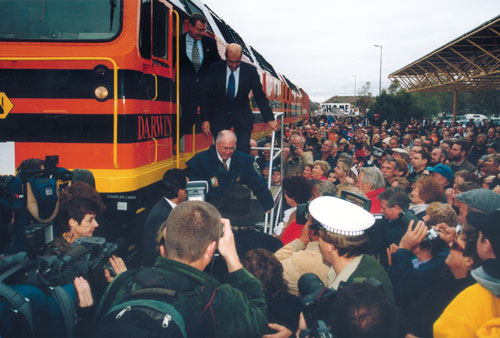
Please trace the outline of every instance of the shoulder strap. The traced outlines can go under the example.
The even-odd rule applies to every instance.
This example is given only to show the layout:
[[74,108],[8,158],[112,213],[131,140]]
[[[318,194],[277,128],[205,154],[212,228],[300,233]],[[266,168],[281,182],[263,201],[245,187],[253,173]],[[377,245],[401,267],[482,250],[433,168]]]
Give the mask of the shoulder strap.
[[70,338],[74,336],[74,329],[75,325],[76,313],[75,305],[73,300],[65,289],[59,286],[60,287],[50,287],[49,292],[56,302],[59,308],[61,315],[63,319],[63,323],[65,327],[66,336]]
[[117,294],[123,286],[129,279],[129,278],[137,273],[141,268],[137,268],[135,269],[131,269],[121,273],[113,279],[113,280],[106,290],[97,309],[95,317],[94,326],[103,314],[107,312],[111,307],[115,299]]
[[[59,207],[59,200],[56,201],[54,209],[51,215],[47,219],[42,219],[39,214],[38,201],[37,195],[40,195],[33,190],[33,186],[34,180],[29,178],[26,182],[26,206],[28,210],[35,220],[41,223],[49,223],[53,221],[58,213]],[[58,187],[58,183],[55,189],[55,193],[59,196]]]
[[26,319],[32,336],[34,336],[33,321],[31,305],[27,299],[13,289],[8,286],[2,282],[0,282],[0,296],[5,298],[6,300],[11,306],[14,310],[22,313]]
[[212,306],[212,303],[215,298],[218,288],[211,290],[204,286],[201,287],[201,293],[205,296],[204,299],[209,299],[203,310],[200,316],[200,324],[203,329],[206,337],[216,337],[216,330],[215,315],[214,310]]

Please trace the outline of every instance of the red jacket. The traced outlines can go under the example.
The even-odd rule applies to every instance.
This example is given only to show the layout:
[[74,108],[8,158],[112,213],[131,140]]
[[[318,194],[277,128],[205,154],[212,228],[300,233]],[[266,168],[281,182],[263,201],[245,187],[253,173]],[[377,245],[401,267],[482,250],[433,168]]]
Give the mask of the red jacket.
[[365,194],[367,198],[369,198],[370,199],[372,203],[371,204],[370,213],[374,214],[382,212],[381,211],[381,207],[380,202],[378,199],[378,195],[384,191],[385,189],[385,187],[384,187],[377,190],[371,191]]

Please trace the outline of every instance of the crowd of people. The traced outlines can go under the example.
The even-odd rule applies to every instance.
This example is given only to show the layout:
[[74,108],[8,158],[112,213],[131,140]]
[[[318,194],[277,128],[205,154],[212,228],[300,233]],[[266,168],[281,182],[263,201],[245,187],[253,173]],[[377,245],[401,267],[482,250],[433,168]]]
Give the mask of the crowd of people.
[[[142,245],[142,266],[155,268],[167,279],[194,279],[197,283],[221,291],[216,301],[209,303],[213,307],[212,328],[202,325],[187,326],[188,337],[209,330],[230,335],[286,337],[302,332],[314,337],[320,321],[338,337],[371,336],[495,336],[498,332],[497,311],[500,282],[500,263],[497,259],[500,243],[500,182],[499,127],[487,123],[447,126],[439,122],[382,123],[376,118],[369,123],[356,117],[338,118],[319,116],[303,123],[285,127],[281,170],[278,159],[271,161],[269,150],[247,154],[236,150],[236,134],[222,130],[211,149],[190,161],[186,170],[173,169],[166,172],[162,180],[163,196],[151,210],[144,226]],[[60,193],[57,219],[59,235],[50,246],[61,257],[71,251],[72,245],[79,237],[92,237],[105,207],[91,180],[74,182]],[[74,279],[75,303],[81,308],[77,334],[92,334],[90,324],[104,289],[101,285],[95,290],[82,276]],[[338,292],[334,301],[328,300],[313,314],[304,304],[301,277],[313,273],[320,283]],[[273,194],[281,192],[286,206],[279,226],[270,235],[255,226],[272,205],[271,193],[265,186],[268,175],[272,175]],[[206,196],[210,203],[187,201],[186,185],[189,179],[209,179],[212,175],[212,195]],[[112,256],[103,276],[108,283],[127,269],[122,258]],[[208,306],[202,296],[182,315],[189,318]],[[43,166],[43,162],[29,161],[24,165]],[[213,258],[217,247],[221,256]]]
[[[365,232],[369,242],[361,253],[373,256],[389,277],[389,282],[379,275],[380,282],[392,285],[386,295],[399,308],[399,316],[392,318],[397,324],[395,334],[399,336],[455,336],[498,335],[498,327],[495,319],[498,315],[492,304],[498,304],[499,270],[500,266],[493,249],[499,241],[500,225],[494,218],[500,211],[500,127],[488,122],[447,125],[441,121],[382,122],[377,114],[370,122],[357,117],[336,118],[320,115],[304,123],[286,126],[283,148],[283,186],[284,198],[290,208],[284,212],[283,220],[273,233],[283,241],[284,247],[275,253],[283,265],[290,292],[298,295],[297,282],[301,274],[313,272],[327,285],[337,288],[338,284],[332,282],[332,273],[325,261],[325,250],[321,248],[321,241],[305,222],[297,220],[301,205],[326,194],[339,197],[345,189],[370,201],[369,211],[378,220]],[[493,307],[487,310],[466,295],[478,291]],[[274,167],[263,153],[257,161],[262,174],[266,175],[265,168]],[[457,316],[458,309],[478,306],[466,315]],[[317,185],[328,184],[319,194]],[[481,316],[471,316],[474,311],[482,312]],[[355,200],[361,207],[364,200]]]
[[[497,336],[500,330],[498,309],[500,305],[500,157],[499,153],[500,127],[487,123],[448,126],[440,122],[411,121],[408,125],[396,122],[367,121],[357,117],[335,118],[319,116],[299,124],[285,126],[282,159],[271,160],[269,150],[247,154],[236,150],[237,135],[226,130],[219,133],[212,148],[188,161],[186,170],[173,169],[166,172],[161,183],[163,196],[149,212],[144,227],[142,242],[142,266],[154,270],[161,286],[190,296],[191,301],[180,311],[186,322],[187,336],[212,335],[220,336],[287,337],[300,333],[314,337],[322,328],[339,337],[418,337]],[[79,237],[92,237],[105,207],[89,175],[62,190],[58,200],[58,234],[50,249],[64,259]],[[103,329],[95,313],[98,303],[120,305],[120,297],[110,299],[103,287],[78,275],[73,281],[75,305],[81,322],[76,326],[78,335],[104,336],[114,331],[113,322],[104,317],[110,326]],[[285,207],[280,224],[269,235],[256,226],[271,207],[273,197],[282,193]],[[187,200],[187,182],[191,179],[206,179],[213,189],[206,198],[210,203]],[[116,278],[124,275],[128,268],[121,258],[112,256],[101,280],[113,284]],[[124,332],[133,332],[136,312],[118,308],[113,315]],[[306,305],[312,284],[321,295],[328,294],[322,286],[335,291],[335,296],[319,301]],[[121,288],[125,296],[134,289],[158,286],[134,281],[132,289]],[[43,167],[43,161],[30,160],[23,165]],[[206,316],[208,307],[211,317],[195,325],[195,317]],[[266,189],[267,175],[272,175],[273,191]],[[315,282],[306,287],[308,274],[315,274]],[[196,293],[199,288],[212,294]]]

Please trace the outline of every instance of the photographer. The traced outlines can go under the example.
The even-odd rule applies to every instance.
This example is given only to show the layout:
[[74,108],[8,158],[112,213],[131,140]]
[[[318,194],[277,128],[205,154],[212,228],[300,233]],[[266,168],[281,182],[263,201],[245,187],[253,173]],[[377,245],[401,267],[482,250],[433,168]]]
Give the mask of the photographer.
[[[429,229],[424,222],[420,221],[415,225],[413,220],[409,223],[407,231],[399,243],[399,246],[393,243],[387,250],[388,258],[390,267],[389,272],[394,288],[396,304],[404,306],[417,297],[428,287],[432,284],[440,269],[444,266],[444,262],[449,252],[446,244],[435,231],[433,238],[428,232]],[[430,224],[438,224],[432,219],[428,219]],[[451,215],[455,213],[450,209],[445,211]],[[417,259],[412,259],[414,255]]]
[[310,229],[319,230],[319,246],[323,258],[332,265],[328,278],[328,287],[338,289],[342,282],[350,283],[354,280],[363,280],[372,277],[378,280],[381,284],[387,297],[393,300],[393,291],[391,282],[387,274],[379,263],[366,253],[368,249],[368,238],[365,232],[374,224],[375,219],[369,212],[354,204],[335,197],[323,196],[312,201],[309,207],[310,215],[319,222],[309,227]]
[[[71,246],[79,237],[92,237],[94,232],[99,225],[95,218],[101,215],[105,210],[105,206],[99,194],[93,187],[86,183],[80,182],[76,182],[62,191],[60,198],[59,223],[61,228],[62,236],[56,238],[49,248],[58,255],[62,256],[71,250]],[[121,258],[114,256],[108,260],[115,273],[118,274],[126,270],[125,264]],[[105,268],[104,275],[109,283],[113,278],[109,270]]]
[[[471,271],[480,265],[480,260],[476,252],[476,244],[479,232],[468,225],[464,230],[450,245],[450,252],[445,262],[446,266],[438,273],[431,285],[423,291],[419,297],[414,300],[401,310],[401,314],[399,322],[399,331],[401,335],[410,338],[413,336],[420,337],[432,337],[433,325],[450,302],[463,290],[475,282],[471,275]],[[428,209],[432,207],[432,203]]]
[[[137,293],[149,288],[173,290],[179,299],[178,313],[183,317],[187,337],[199,337],[215,335],[219,337],[233,336],[259,337],[267,325],[267,308],[261,283],[243,267],[238,256],[229,220],[221,218],[220,213],[209,203],[198,201],[187,201],[174,208],[160,230],[163,235],[159,244],[161,253],[152,269],[146,268],[139,270],[154,278],[134,279],[132,286],[121,284],[114,294],[109,293],[102,299],[100,308],[104,307],[103,314],[120,302],[122,298],[119,294],[136,294],[138,299],[146,300],[148,295]],[[126,311],[120,310],[123,316],[97,317],[97,336],[103,337],[116,336],[143,336],[149,335],[161,336],[169,334],[164,326],[158,326],[158,331],[153,327],[146,328],[140,325],[150,316],[139,310],[135,311],[135,305],[127,306],[121,304]],[[229,272],[224,285],[203,271],[211,262],[217,249],[226,263]],[[175,322],[176,318],[171,318],[171,327]]]
[[384,268],[388,268],[387,253],[386,249],[393,243],[399,243],[406,231],[409,220],[415,218],[413,212],[408,210],[410,201],[408,195],[398,188],[389,188],[379,194],[378,198],[380,202],[381,212],[384,216],[384,218],[377,220],[374,226],[367,231],[369,238],[369,243],[370,247],[369,252],[379,257],[379,261]]
[[298,285],[298,281],[301,276],[306,273],[315,273],[326,285],[328,278],[329,266],[324,263],[320,250],[319,243],[319,235],[317,230],[310,230],[309,226],[313,222],[311,217],[303,227],[299,238],[292,241],[282,248],[275,252],[275,255],[283,266],[283,275],[288,284],[289,292],[296,295],[299,295]]
[[313,158],[311,154],[307,152],[304,152],[304,140],[302,136],[296,135],[292,135],[290,138],[290,154],[287,158],[283,158],[284,166],[284,176],[287,177],[296,175],[302,173],[304,169],[307,164],[313,164]]

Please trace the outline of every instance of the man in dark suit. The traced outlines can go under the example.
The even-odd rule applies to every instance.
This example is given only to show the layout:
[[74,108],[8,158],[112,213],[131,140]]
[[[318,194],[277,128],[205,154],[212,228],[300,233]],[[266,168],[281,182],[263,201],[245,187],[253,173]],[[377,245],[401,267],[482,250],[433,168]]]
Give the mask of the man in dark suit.
[[213,145],[207,150],[198,154],[185,163],[190,171],[188,175],[191,180],[204,180],[208,182],[209,190],[206,196],[206,200],[210,202],[221,199],[227,189],[234,183],[244,184],[250,188],[256,196],[265,211],[269,211],[274,205],[273,198],[265,180],[258,174],[254,167],[254,158],[247,154],[236,150],[236,137],[234,133],[228,130],[222,130],[217,136],[215,146]]
[[179,42],[179,58],[180,80],[180,102],[181,106],[180,137],[191,133],[193,124],[196,120],[196,115],[197,109],[200,104],[201,94],[201,86],[203,79],[210,64],[221,60],[217,47],[216,41],[210,37],[204,35],[207,27],[207,21],[205,17],[200,14],[193,14],[189,20],[187,33],[183,34]]
[[160,229],[161,225],[168,217],[173,208],[180,203],[186,200],[187,196],[186,185],[187,181],[185,172],[179,169],[171,169],[165,173],[161,182],[163,192],[163,196],[153,207],[147,217],[146,220],[143,233],[143,253],[142,266],[153,266],[159,253],[157,249],[157,244],[158,230]]
[[215,63],[209,68],[203,88],[203,99],[201,108],[202,119],[208,119],[208,130],[202,130],[207,134],[210,129],[215,136],[222,130],[228,130],[233,127],[238,140],[237,149],[247,154],[250,150],[250,138],[253,125],[253,115],[249,100],[249,92],[253,91],[253,96],[261,112],[262,118],[272,130],[277,131],[277,123],[274,119],[274,115],[262,87],[257,70],[254,66],[241,61],[242,57],[242,47],[237,44],[229,44],[226,49],[226,60]]

